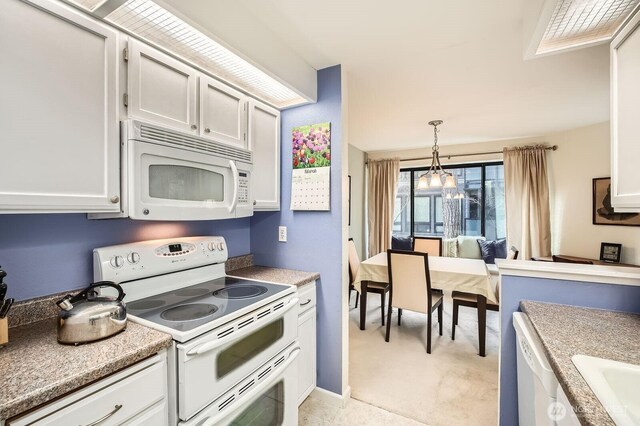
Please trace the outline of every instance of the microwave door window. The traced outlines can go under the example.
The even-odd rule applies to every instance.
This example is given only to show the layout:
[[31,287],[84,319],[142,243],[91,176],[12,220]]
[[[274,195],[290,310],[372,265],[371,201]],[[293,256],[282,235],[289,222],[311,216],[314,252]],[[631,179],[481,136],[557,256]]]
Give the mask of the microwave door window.
[[222,174],[199,168],[185,166],[160,164],[160,165],[149,165],[149,196],[153,198],[175,200],[201,202],[224,202],[224,177]]

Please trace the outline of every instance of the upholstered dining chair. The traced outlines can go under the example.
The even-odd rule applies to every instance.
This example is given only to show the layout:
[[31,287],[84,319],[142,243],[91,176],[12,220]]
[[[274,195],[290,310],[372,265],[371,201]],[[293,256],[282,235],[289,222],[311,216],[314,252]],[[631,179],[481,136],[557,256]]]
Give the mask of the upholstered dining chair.
[[[458,323],[458,312],[460,306],[464,306],[478,309],[477,295],[470,293],[461,292],[457,291],[453,291],[452,294],[453,307],[452,318],[452,340],[455,340],[455,330]],[[518,249],[514,246],[511,246],[506,259],[511,260],[517,260],[519,253]],[[491,302],[487,299],[486,308],[488,310],[495,311],[499,311],[499,305]],[[498,283],[496,290],[497,296],[499,291],[499,284]]]
[[396,250],[387,250],[388,270],[390,288],[387,318],[387,324],[385,341],[390,342],[390,329],[393,307],[398,308],[398,326],[401,325],[402,310],[405,309],[426,314],[427,320],[427,334],[426,349],[427,353],[431,354],[432,315],[434,311],[438,311],[439,334],[442,335],[443,323],[443,294],[432,291],[428,260],[429,254],[425,253]]
[[[348,243],[349,248],[348,252],[349,256],[348,261],[349,259],[349,299],[351,296],[351,292],[356,290],[356,299],[355,306],[357,309],[360,296],[353,284],[360,266],[360,259],[355,246],[353,238],[349,238]],[[381,313],[382,325],[385,326],[385,317],[384,312],[386,293],[390,290],[390,285],[386,283],[368,282],[367,289],[367,293],[378,293],[381,297]]]
[[427,237],[415,236],[413,242],[413,251],[427,253],[431,256],[442,256],[443,246],[442,237]]

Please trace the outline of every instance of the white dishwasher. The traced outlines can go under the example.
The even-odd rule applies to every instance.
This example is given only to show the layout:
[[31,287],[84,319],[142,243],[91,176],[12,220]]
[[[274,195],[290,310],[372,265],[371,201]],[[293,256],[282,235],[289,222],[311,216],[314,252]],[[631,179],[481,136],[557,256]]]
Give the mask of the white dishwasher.
[[563,407],[556,404],[556,399],[558,382],[548,362],[541,342],[527,315],[521,312],[515,312],[512,317],[517,339],[517,365],[519,426],[541,426],[556,425],[555,418],[564,417],[562,411]]

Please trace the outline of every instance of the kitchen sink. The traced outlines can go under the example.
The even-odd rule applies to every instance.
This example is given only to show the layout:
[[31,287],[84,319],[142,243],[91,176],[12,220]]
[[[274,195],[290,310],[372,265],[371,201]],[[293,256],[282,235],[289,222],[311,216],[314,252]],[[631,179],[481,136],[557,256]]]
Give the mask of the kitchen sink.
[[574,355],[571,360],[617,426],[631,426],[640,425],[640,393],[637,386],[640,382],[640,365],[631,364],[583,355]]

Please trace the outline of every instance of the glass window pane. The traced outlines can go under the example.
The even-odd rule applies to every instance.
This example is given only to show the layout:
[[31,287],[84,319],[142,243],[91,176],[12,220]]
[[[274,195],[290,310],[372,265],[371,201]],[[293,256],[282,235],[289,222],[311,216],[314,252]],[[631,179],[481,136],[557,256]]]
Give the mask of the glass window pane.
[[284,418],[284,381],[281,381],[262,394],[256,401],[251,404],[237,417],[229,424],[235,426],[249,426],[251,425],[276,426],[282,425]]
[[487,166],[485,170],[485,183],[484,188],[485,194],[485,235],[487,239],[492,240],[506,238],[506,218],[504,188],[504,168],[501,163],[500,165],[495,165]]
[[406,236],[410,235],[411,210],[412,206],[411,193],[411,171],[401,171],[399,176],[398,187],[395,203],[394,215],[393,232],[393,236]]
[[[414,212],[413,235],[428,235],[451,236],[459,235],[480,236],[483,232],[483,213],[485,218],[485,237],[492,240],[506,237],[506,229],[504,199],[504,177],[502,164],[485,165],[485,182],[482,181],[482,166],[460,167],[444,169],[455,177],[458,189],[465,194],[462,200],[445,198],[446,192],[442,188],[428,189],[418,189],[419,177],[426,173],[426,169],[413,171],[414,191],[407,200],[404,195],[410,192],[409,179],[412,172],[405,171],[401,172],[399,190],[395,208],[394,235],[409,235],[412,207]],[[483,212],[483,200],[486,193],[487,198]]]
[[169,165],[149,165],[149,197],[174,200],[197,201],[215,201],[219,202],[224,201],[224,175],[212,172],[208,170],[192,167]]
[[434,201],[442,192],[438,189],[418,189],[419,177],[424,174],[427,170],[422,170],[414,172],[414,184],[415,192],[413,202],[414,200],[414,235],[425,236],[435,235],[435,225],[433,221],[434,216],[437,221],[437,211],[434,210]]
[[265,326],[244,338],[233,344],[219,354],[217,360],[217,375],[219,379],[223,377],[253,358],[272,345],[282,337],[284,332],[284,318],[279,319],[270,324]]

